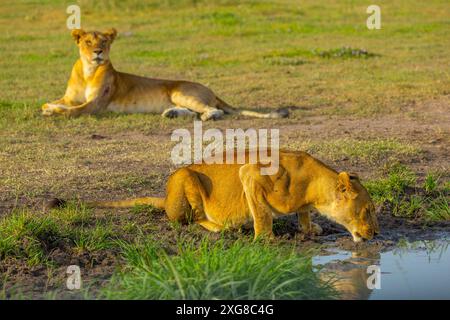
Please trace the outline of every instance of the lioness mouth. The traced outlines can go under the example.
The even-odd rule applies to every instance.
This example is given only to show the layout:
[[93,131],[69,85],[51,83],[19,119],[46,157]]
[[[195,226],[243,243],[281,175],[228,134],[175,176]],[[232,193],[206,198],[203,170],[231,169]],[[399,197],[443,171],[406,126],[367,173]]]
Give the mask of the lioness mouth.
[[354,232],[353,234],[352,232],[353,241],[356,242],[364,242],[368,239],[366,239],[358,232]]

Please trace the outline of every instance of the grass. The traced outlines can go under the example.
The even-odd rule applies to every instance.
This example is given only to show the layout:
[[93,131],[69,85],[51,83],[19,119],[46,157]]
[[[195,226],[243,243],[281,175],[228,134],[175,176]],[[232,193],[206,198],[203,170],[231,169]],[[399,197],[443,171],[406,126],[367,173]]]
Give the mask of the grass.
[[370,181],[365,184],[373,200],[379,205],[383,204],[390,207],[394,215],[409,218],[423,219],[433,221],[450,220],[449,192],[443,185],[439,184],[439,178],[434,174],[428,173],[422,185],[417,185],[417,178],[415,174],[405,166],[395,165],[389,171],[387,177],[378,180]]
[[400,195],[404,193],[406,188],[410,186],[415,185],[416,179],[415,174],[406,167],[401,165],[397,165],[390,169],[389,168],[388,177],[366,183],[366,185],[373,200],[378,203],[383,203],[384,201],[388,201],[392,202]]
[[304,150],[321,158],[325,158],[334,161],[345,159],[349,160],[353,163],[360,162],[364,162],[368,164],[378,164],[381,162],[392,162],[401,158],[409,156],[414,156],[420,154],[420,148],[410,143],[402,142],[393,138],[379,139],[367,139],[363,140],[351,138],[341,138],[328,141],[303,141],[298,144],[295,140],[288,142],[289,148]]
[[149,205],[135,205],[131,210],[132,213],[134,214],[138,214],[145,213],[151,215],[155,214],[155,213],[159,210],[154,207]]
[[72,250],[79,253],[84,252],[93,252],[105,249],[111,247],[113,242],[118,238],[111,229],[107,222],[102,223],[97,220],[93,227],[91,213],[86,207],[78,207],[71,203],[67,208],[62,209],[52,210],[49,214],[45,215],[24,209],[16,211],[7,216],[3,217],[0,221],[0,259],[12,258],[17,259],[23,259],[29,266],[33,266],[41,264],[52,264],[49,254],[56,248]]
[[26,260],[29,265],[36,265],[46,261],[45,252],[47,245],[52,243],[57,238],[61,236],[60,230],[55,220],[47,217],[43,218],[36,218],[25,212],[20,212],[2,220],[0,223],[0,259],[11,256],[17,258]]
[[[106,284],[98,285],[96,278],[84,280],[84,289],[76,294],[78,298],[123,299],[325,299],[337,297],[331,282],[324,282],[312,269],[311,258],[312,254],[286,244],[272,244],[251,241],[250,237],[241,236],[237,239],[211,239],[194,228],[189,228],[189,236],[183,235],[183,229],[175,227],[167,240],[161,230],[145,229],[144,225],[137,226],[129,223],[119,223],[94,217],[88,208],[71,203],[67,208],[53,210],[44,215],[38,212],[26,211],[15,212],[0,221],[0,262],[17,263],[16,268],[22,268],[22,262],[31,268],[46,267],[50,281],[55,273],[73,263],[73,258],[89,256],[88,260],[83,262],[82,269],[86,272],[95,265],[100,253],[115,256],[120,263],[115,265],[118,270]],[[28,292],[17,283],[13,286],[5,286],[9,280],[6,273],[0,297],[18,299],[27,298]],[[61,298],[70,293],[60,289],[62,283],[51,290],[42,292],[44,298]],[[157,214],[155,209],[147,206],[139,206],[130,211],[133,217]],[[63,251],[65,259],[55,259],[54,250]]]
[[82,252],[86,251],[91,252],[100,250],[107,249],[113,246],[113,241],[115,240],[115,236],[110,227],[102,225],[96,225],[96,226],[87,230],[77,230],[73,235],[74,249],[77,251]]
[[427,194],[428,193],[433,193],[438,188],[439,182],[439,176],[434,175],[436,174],[428,173],[426,176],[424,183],[424,188]]
[[[118,69],[129,72],[156,76],[189,78],[209,84],[234,105],[264,106],[295,105],[301,101],[314,107],[320,107],[311,96],[309,85],[303,85],[306,79],[312,85],[324,85],[329,89],[320,95],[332,105],[340,107],[351,98],[351,104],[361,104],[377,96],[392,105],[439,96],[445,93],[449,83],[448,75],[440,67],[448,62],[446,51],[447,45],[448,12],[444,1],[419,2],[401,1],[383,4],[383,13],[387,15],[382,30],[370,31],[365,26],[367,4],[363,1],[352,2],[351,6],[334,0],[321,5],[311,0],[301,2],[279,0],[270,2],[242,1],[150,1],[143,4],[129,1],[101,2],[80,1],[83,27],[100,29],[115,26],[122,34],[113,47],[112,57]],[[62,1],[44,1],[38,5],[29,2],[15,3],[7,1],[2,3],[2,31],[0,49],[4,58],[0,63],[2,71],[0,82],[1,102],[26,102],[29,107],[37,108],[41,102],[59,97],[63,92],[70,68],[78,53],[65,25],[66,15],[65,11],[66,3]],[[286,75],[284,63],[264,63],[264,58],[275,51],[288,52],[291,58],[303,58],[310,63],[294,63],[296,67],[290,75]],[[366,59],[361,63],[356,59],[325,59],[321,57],[366,57],[374,53],[381,55],[375,59]],[[261,95],[250,96],[246,94],[255,84],[265,89]],[[272,86],[272,79],[277,79],[278,85]],[[409,88],[402,86],[408,83],[415,84]],[[411,73],[411,65],[417,66]]]
[[318,279],[318,275],[312,271],[310,256],[302,255],[286,248],[276,248],[259,243],[249,244],[241,240],[229,244],[222,240],[214,242],[204,240],[199,245],[179,240],[178,251],[176,255],[170,254],[153,243],[146,243],[138,245],[124,244],[124,254],[126,261],[126,270],[115,277],[107,288],[103,292],[104,297],[108,299],[232,299],[238,300],[255,299],[317,299],[330,298],[335,296],[330,283],[325,283]]

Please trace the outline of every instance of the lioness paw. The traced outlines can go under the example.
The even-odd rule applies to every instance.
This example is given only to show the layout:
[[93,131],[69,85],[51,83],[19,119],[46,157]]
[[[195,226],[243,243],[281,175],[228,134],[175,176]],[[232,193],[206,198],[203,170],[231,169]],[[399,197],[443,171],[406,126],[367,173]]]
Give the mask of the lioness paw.
[[41,107],[42,111],[42,115],[46,116],[50,116],[56,114],[62,114],[68,109],[65,106],[57,104],[46,103]]
[[167,109],[169,110],[165,110],[162,114],[162,117],[168,118],[173,119],[171,118],[176,118],[178,115],[178,113],[176,109]]
[[216,120],[221,118],[224,114],[225,113],[221,110],[209,110],[201,115],[201,120],[203,121],[212,120]]
[[323,233],[323,229],[317,224],[312,222],[311,225],[311,233],[315,235],[321,235]]
[[274,232],[269,232],[265,233],[255,234],[254,239],[254,241],[273,241],[277,239],[273,233]]
[[186,108],[183,108],[178,107],[174,108],[171,108],[166,110],[162,113],[162,117],[170,118],[185,117],[193,117],[197,115],[196,113]]
[[311,236],[321,235],[323,233],[323,229],[317,224],[313,222],[311,222],[309,230],[307,228],[306,231],[303,227],[301,231],[303,235],[308,237]]
[[43,105],[42,105],[41,109],[42,111],[42,115],[48,116],[46,115],[51,115],[52,113],[51,109],[47,103]]

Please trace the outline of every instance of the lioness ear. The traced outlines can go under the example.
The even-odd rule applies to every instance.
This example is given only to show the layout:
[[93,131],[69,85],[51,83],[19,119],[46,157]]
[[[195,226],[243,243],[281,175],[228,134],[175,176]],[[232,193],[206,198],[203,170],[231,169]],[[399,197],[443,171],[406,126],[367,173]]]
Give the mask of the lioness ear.
[[72,36],[76,42],[78,44],[81,37],[87,33],[82,29],[73,29],[71,33]]
[[351,183],[351,179],[350,175],[346,172],[342,172],[338,174],[337,189],[340,193],[344,194],[347,198],[354,199],[356,198],[357,194],[354,190]]
[[115,28],[111,28],[104,32],[104,35],[109,39],[111,43],[113,42],[117,35],[117,30]]

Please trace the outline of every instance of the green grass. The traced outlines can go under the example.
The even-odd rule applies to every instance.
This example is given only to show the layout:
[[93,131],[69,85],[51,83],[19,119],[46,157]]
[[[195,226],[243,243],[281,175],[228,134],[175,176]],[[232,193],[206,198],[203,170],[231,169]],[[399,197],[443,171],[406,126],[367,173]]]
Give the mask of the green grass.
[[288,146],[294,149],[305,150],[316,156],[334,161],[345,159],[349,159],[352,163],[359,162],[364,162],[370,164],[378,164],[381,162],[392,162],[402,157],[418,155],[421,149],[410,143],[400,141],[394,138],[380,139],[368,139],[362,140],[350,138],[341,138],[327,141],[302,141],[299,143],[296,141],[289,141]]
[[429,172],[426,176],[424,183],[424,188],[427,193],[433,193],[437,188],[439,184],[439,177],[434,174],[430,173]]
[[113,243],[117,236],[112,232],[111,227],[97,224],[96,226],[87,230],[77,230],[72,234],[74,245],[74,250],[81,252],[87,251],[90,252],[111,248],[114,244]]
[[152,215],[159,211],[160,210],[150,205],[137,205],[130,209],[133,214],[140,214],[145,213],[151,215]]
[[441,195],[434,199],[430,199],[428,202],[428,207],[424,210],[426,210],[426,215],[430,218],[428,219],[436,221],[443,220],[450,220],[450,204],[449,206],[450,201],[448,193],[446,194],[448,195]]
[[386,201],[392,202],[399,197],[398,196],[403,194],[406,188],[410,186],[414,186],[416,181],[416,177],[414,173],[406,167],[401,165],[397,165],[389,170],[387,177],[378,180],[367,182],[365,185],[370,193],[373,200],[378,203],[382,203]]
[[67,208],[53,210],[47,214],[25,210],[18,210],[4,217],[0,221],[0,260],[8,258],[23,259],[28,265],[33,266],[41,264],[52,264],[48,257],[51,251],[56,248],[71,250],[75,252],[93,252],[109,248],[119,238],[111,229],[111,224],[107,222],[94,221],[95,225],[93,226],[91,212],[86,208],[82,206],[78,207],[73,204],[69,204]]
[[45,262],[46,258],[46,249],[52,242],[62,236],[58,225],[55,220],[49,217],[38,218],[27,212],[18,212],[7,218],[3,218],[0,222],[0,261],[6,257],[12,257],[26,260],[29,265],[36,265]]
[[379,205],[384,204],[389,206],[393,214],[397,216],[409,218],[419,218],[433,221],[446,220],[450,220],[450,210],[449,203],[450,195],[443,185],[439,184],[435,174],[428,173],[422,185],[417,185],[417,178],[415,174],[405,166],[395,165],[389,171],[387,177],[381,179],[370,181],[365,184],[373,200]]
[[[119,70],[151,76],[187,78],[207,83],[234,105],[261,106],[297,105],[301,102],[314,107],[321,107],[311,92],[316,87],[327,87],[319,95],[331,105],[345,110],[379,99],[393,111],[396,105],[437,97],[448,92],[449,76],[440,66],[448,64],[447,50],[449,43],[447,35],[449,15],[445,1],[436,0],[427,2],[402,0],[382,3],[383,21],[382,30],[368,30],[365,24],[367,3],[363,1],[328,1],[322,5],[312,0],[299,2],[282,0],[272,1],[145,1],[128,0],[124,1],[80,1],[82,16],[82,26],[88,29],[103,29],[114,26],[122,33],[113,46],[112,59]],[[1,67],[0,84],[0,101],[25,103],[32,108],[38,108],[41,102],[59,97],[64,91],[70,68],[77,57],[77,51],[65,24],[67,3],[59,0],[36,2],[2,1],[0,26],[4,32],[0,36]],[[294,59],[290,61],[266,62],[264,58],[279,51]],[[264,92],[250,97],[246,94],[256,84],[264,88]],[[344,57],[366,57],[372,54],[380,55],[374,59],[340,59]],[[288,76],[285,72],[287,65],[295,67]],[[278,85],[273,87],[273,79],[277,79]]]
[[331,288],[331,284],[322,282],[312,270],[310,256],[300,254],[286,248],[266,245],[259,243],[250,243],[240,240],[230,243],[221,240],[214,242],[204,240],[199,244],[195,244],[181,240],[178,245],[178,251],[175,255],[167,253],[164,249],[153,243],[146,242],[139,245],[124,244],[123,248],[126,261],[126,270],[113,278],[111,284],[103,292],[104,297],[108,299],[232,299],[240,300],[255,299],[319,299],[335,297],[335,293]]
[[[73,257],[84,257],[88,254],[101,253],[123,258],[114,266],[119,269],[106,286],[90,286],[90,280],[85,283],[85,288],[77,294],[81,298],[120,299],[323,299],[337,297],[331,282],[324,282],[312,268],[311,259],[313,253],[284,243],[270,244],[262,241],[254,242],[247,236],[229,239],[225,235],[219,240],[207,237],[193,226],[186,231],[180,227],[172,229],[168,239],[159,228],[155,231],[128,221],[119,223],[93,216],[91,211],[85,207],[70,203],[68,207],[63,209],[55,209],[45,214],[25,210],[14,212],[0,220],[0,262],[16,260],[21,267],[23,262],[30,267],[43,266],[49,273],[49,277]],[[0,297],[26,298],[30,293],[17,283],[11,286],[0,288]],[[155,209],[147,206],[137,206],[130,211],[134,217],[144,217],[155,214]],[[68,292],[58,291],[43,291],[44,297],[51,298],[63,297]],[[56,249],[64,253],[67,260],[53,260],[52,252]],[[84,263],[95,264],[95,256],[91,256],[93,260]],[[8,275],[5,275],[4,284],[9,283]]]
[[[65,208],[53,209],[45,213],[19,209],[0,220],[0,262],[14,260],[32,267],[43,266],[50,272],[56,271],[73,257],[92,257],[89,263],[95,263],[95,253],[115,256],[121,263],[114,266],[120,270],[103,289],[97,285],[91,288],[88,280],[82,293],[84,298],[120,299],[124,298],[141,299],[293,299],[331,298],[336,296],[331,283],[323,282],[312,269],[311,260],[312,252],[306,252],[283,243],[269,244],[262,241],[252,243],[250,235],[229,239],[225,235],[219,240],[210,238],[193,226],[185,230],[179,225],[170,230],[170,235],[163,234],[164,226],[157,226],[154,217],[162,213],[150,206],[136,206],[129,211],[134,221],[119,216],[110,218],[108,213],[103,217],[94,215],[92,209],[70,201]],[[28,290],[23,292],[19,283],[0,292],[0,296],[19,298],[28,296]],[[64,253],[67,260],[53,260],[52,252],[56,249]],[[59,297],[66,292],[46,291],[44,296]],[[140,222],[147,219],[152,226]],[[4,283],[9,282],[5,275]]]

